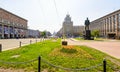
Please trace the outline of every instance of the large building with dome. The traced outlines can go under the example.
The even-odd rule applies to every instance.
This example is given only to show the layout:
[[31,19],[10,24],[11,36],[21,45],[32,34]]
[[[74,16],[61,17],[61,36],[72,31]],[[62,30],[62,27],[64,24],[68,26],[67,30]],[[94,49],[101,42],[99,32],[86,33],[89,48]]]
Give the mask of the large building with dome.
[[73,35],[73,21],[72,23],[71,18],[69,14],[67,14],[64,20],[63,24],[62,28],[63,26],[63,31],[64,35],[68,37],[72,37]]
[[64,21],[62,27],[58,32],[57,34],[60,38],[61,37],[64,35],[68,38],[69,37],[76,37],[80,35],[80,33],[82,33],[84,29],[84,26],[73,26],[73,21],[71,19],[70,15],[68,13],[64,19]]

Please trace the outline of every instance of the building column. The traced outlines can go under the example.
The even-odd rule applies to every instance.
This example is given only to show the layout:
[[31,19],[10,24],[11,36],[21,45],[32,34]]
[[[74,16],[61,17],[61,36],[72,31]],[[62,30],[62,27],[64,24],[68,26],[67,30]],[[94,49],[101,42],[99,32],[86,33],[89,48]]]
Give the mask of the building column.
[[103,21],[103,36],[105,36],[105,18]]
[[110,17],[107,19],[109,19],[108,24],[109,22],[109,34],[110,32],[110,24],[111,26],[110,21]]
[[106,39],[108,36],[108,18],[106,18]]
[[4,26],[2,22],[2,38],[4,38]]
[[[13,39],[15,36],[15,32],[13,34]],[[13,29],[15,31],[14,26]]]
[[8,38],[10,38],[10,26],[8,26],[9,33],[8,34]]
[[102,36],[104,36],[104,20],[102,18]]
[[119,30],[118,26],[119,20],[119,15],[117,13],[116,16],[117,14],[116,19],[116,39],[119,39],[118,28]]
[[104,33],[105,31],[104,35],[106,38],[106,17],[104,20]]
[[114,17],[112,16],[111,20],[112,20],[111,24],[112,22],[112,32],[114,32],[114,21],[113,23]]

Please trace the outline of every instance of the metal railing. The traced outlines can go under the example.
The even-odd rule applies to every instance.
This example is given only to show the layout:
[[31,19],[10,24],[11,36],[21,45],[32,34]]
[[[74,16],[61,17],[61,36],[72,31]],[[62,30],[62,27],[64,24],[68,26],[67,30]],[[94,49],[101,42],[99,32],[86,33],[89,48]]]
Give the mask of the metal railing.
[[[112,65],[107,64],[106,60],[104,58],[103,63],[97,64],[93,66],[82,68],[67,68],[59,66],[57,66],[49,62],[42,58],[40,57],[42,56],[37,56],[39,57],[28,61],[22,62],[8,62],[1,60],[0,59],[0,63],[7,64],[12,64],[16,65],[21,64],[27,64],[33,62],[38,61],[38,72],[41,72],[41,62],[43,62],[48,65],[52,67],[57,68],[64,70],[73,71],[85,71],[97,68],[101,66],[103,66],[103,72],[107,72],[106,68],[107,66],[112,68],[110,69],[114,69],[116,68],[112,67]],[[120,72],[120,70],[116,70],[114,71]]]
[[20,47],[25,44],[29,44],[36,43],[40,41],[44,41],[44,39],[39,40],[35,39],[37,40],[31,40],[28,42],[24,42],[20,41],[19,43],[19,47]]
[[57,66],[49,62],[48,62],[42,58],[42,61],[52,67],[57,68],[64,70],[75,71],[84,71],[96,68],[103,65],[102,64],[101,62],[101,64],[97,64],[97,65],[84,68],[67,68],[59,66]]

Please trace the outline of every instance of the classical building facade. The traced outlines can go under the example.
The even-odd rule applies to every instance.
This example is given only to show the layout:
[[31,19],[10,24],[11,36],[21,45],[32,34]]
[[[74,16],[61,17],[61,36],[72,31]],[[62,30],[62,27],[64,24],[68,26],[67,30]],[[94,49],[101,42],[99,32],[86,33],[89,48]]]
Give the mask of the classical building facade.
[[73,35],[73,21],[72,23],[71,18],[69,14],[67,14],[64,20],[63,24],[62,28],[63,26],[63,32],[66,37],[72,37]]
[[83,33],[84,29],[84,26],[73,26],[73,21],[71,21],[71,18],[69,14],[67,14],[64,20],[62,28],[57,32],[57,34],[60,38],[61,37],[64,35],[67,37],[75,37],[80,36],[80,33]]
[[0,8],[0,38],[20,38],[27,37],[27,20],[20,17],[4,9]]
[[40,36],[40,32],[41,31],[37,30],[28,29],[28,37],[31,38],[39,38]]
[[73,36],[75,37],[79,37],[77,36],[83,35],[84,27],[85,26],[73,26]]
[[118,39],[119,38],[120,40],[120,10],[116,10],[118,11],[115,11],[107,15],[95,20],[90,23],[90,30],[99,30],[100,31],[100,35],[106,37],[110,38],[114,38]]

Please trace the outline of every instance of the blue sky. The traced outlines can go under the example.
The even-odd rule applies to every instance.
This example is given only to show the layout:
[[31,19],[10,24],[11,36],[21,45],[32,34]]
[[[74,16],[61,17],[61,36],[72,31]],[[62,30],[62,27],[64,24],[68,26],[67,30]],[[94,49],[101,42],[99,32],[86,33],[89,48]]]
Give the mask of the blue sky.
[[[120,0],[0,0],[0,7],[5,9],[15,14],[28,20],[28,28],[42,31],[47,30],[51,32],[58,31],[62,26],[62,24],[67,13],[69,13],[72,18],[73,24],[76,25],[84,25],[84,20],[85,20],[87,16],[91,22],[92,21],[98,18],[110,13],[119,9],[120,9]],[[55,4],[56,2],[56,6],[55,8]],[[57,12],[56,10],[57,7]]]

